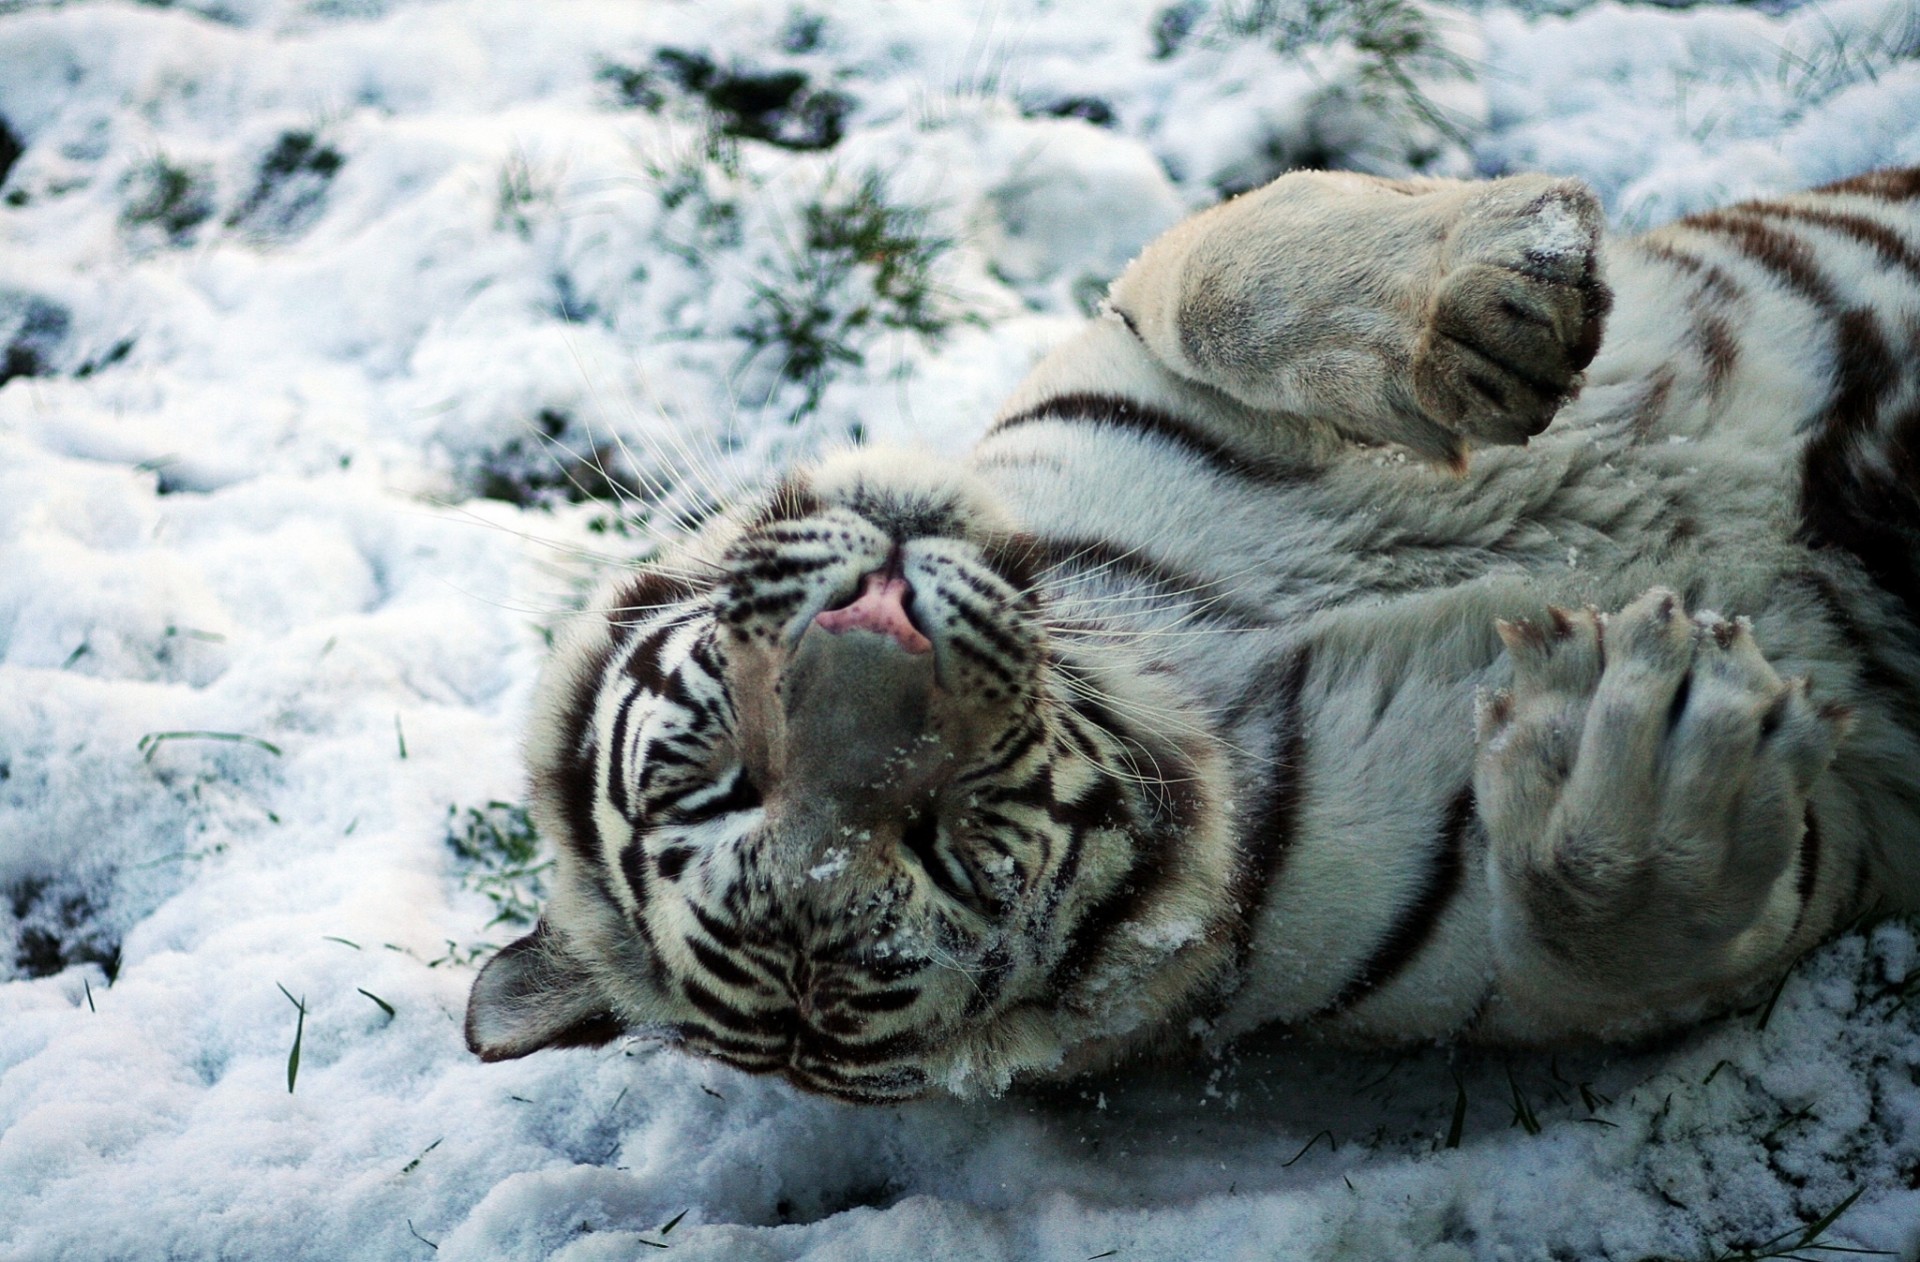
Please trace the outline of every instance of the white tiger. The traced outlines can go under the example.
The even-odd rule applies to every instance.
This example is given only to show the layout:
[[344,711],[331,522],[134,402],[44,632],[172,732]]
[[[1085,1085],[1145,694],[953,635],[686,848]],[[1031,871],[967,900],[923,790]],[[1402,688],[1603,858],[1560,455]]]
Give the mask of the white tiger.
[[1579,182],[1527,175],[1478,184],[1300,172],[1192,218],[1149,247],[1112,288],[1107,312],[1036,368],[965,464],[868,449],[793,473],[655,566],[620,576],[563,640],[543,676],[530,746],[534,814],[561,861],[539,929],[494,957],[473,987],[466,1037],[489,1060],[638,1031],[844,1099],[875,1101],[1085,1072],[1139,1051],[1212,1043],[1272,1023],[1368,1042],[1454,1036],[1525,1043],[1634,1036],[1738,1002],[1850,917],[1920,903],[1920,172],[1903,170],[1687,219],[1633,240],[1603,240],[1596,199]]

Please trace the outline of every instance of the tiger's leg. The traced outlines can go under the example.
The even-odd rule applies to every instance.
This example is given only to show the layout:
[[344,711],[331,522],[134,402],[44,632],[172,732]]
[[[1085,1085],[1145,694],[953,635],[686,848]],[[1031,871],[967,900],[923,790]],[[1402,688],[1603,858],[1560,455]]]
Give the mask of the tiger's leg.
[[1781,680],[1763,657],[1744,623],[1687,615],[1671,592],[1656,588],[1613,617],[1555,611],[1548,624],[1501,624],[1514,668],[1513,690],[1481,699],[1475,793],[1490,837],[1489,878],[1495,897],[1495,947],[1500,989],[1512,1004],[1509,1032],[1547,1037],[1577,1032],[1626,1033],[1699,1005],[1727,1000],[1782,967],[1827,927],[1808,915],[1806,871],[1820,859],[1808,839],[1811,795],[1848,727],[1845,714],[1810,703],[1805,680]]
[[1518,444],[1540,431],[1573,395],[1598,348],[1610,296],[1595,263],[1603,219],[1593,193],[1580,181],[1531,175],[1474,183],[1433,180],[1391,181],[1349,174],[1298,172],[1192,217],[1152,243],[1111,288],[1110,308],[1159,364],[1181,379],[1214,388],[1249,408],[1371,440],[1401,443],[1432,459],[1460,465],[1470,444]]

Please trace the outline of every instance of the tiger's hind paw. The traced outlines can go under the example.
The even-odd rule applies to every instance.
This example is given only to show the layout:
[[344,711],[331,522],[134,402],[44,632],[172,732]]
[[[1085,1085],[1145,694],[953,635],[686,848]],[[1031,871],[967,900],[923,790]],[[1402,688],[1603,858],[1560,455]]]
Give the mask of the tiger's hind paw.
[[1655,588],[1612,617],[1553,609],[1546,620],[1498,624],[1515,673],[1511,690],[1482,695],[1477,716],[1476,798],[1493,843],[1497,890],[1524,936],[1579,980],[1614,994],[1705,993],[1765,962],[1799,923],[1806,887],[1796,870],[1811,792],[1850,726],[1845,711],[1811,701],[1805,679],[1783,679],[1767,661],[1744,621],[1686,612],[1675,593]]

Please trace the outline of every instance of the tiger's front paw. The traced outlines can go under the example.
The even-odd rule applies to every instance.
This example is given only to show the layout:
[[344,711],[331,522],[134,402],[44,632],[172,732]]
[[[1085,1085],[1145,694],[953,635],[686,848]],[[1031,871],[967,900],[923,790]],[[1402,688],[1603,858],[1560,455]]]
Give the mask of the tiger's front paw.
[[1413,386],[1420,408],[1443,427],[1482,443],[1516,444],[1542,431],[1579,389],[1582,373],[1597,353],[1612,296],[1596,271],[1596,253],[1603,221],[1592,191],[1575,181],[1555,181],[1542,191],[1530,182],[1486,202],[1462,223],[1449,246],[1456,263],[1435,291],[1412,360]]
[[1554,610],[1546,622],[1500,624],[1514,668],[1513,688],[1480,699],[1475,791],[1494,846],[1494,883],[1512,927],[1504,952],[1523,957],[1533,947],[1579,982],[1611,996],[1700,998],[1772,959],[1798,924],[1803,888],[1794,879],[1812,786],[1832,760],[1849,721],[1843,711],[1811,702],[1805,679],[1783,680],[1764,659],[1745,621],[1686,613],[1673,593],[1655,588],[1616,616]]

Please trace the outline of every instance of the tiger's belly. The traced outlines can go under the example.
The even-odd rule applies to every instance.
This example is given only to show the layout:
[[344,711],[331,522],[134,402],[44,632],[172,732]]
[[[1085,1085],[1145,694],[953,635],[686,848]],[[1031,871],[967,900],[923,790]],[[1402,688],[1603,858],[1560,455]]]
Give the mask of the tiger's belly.
[[1204,726],[1224,746],[1230,783],[1219,786],[1233,821],[1242,877],[1230,893],[1245,928],[1237,984],[1210,1020],[1221,1038],[1279,1023],[1354,1042],[1418,1039],[1482,1030],[1508,1037],[1528,1027],[1508,1021],[1495,970],[1496,912],[1487,874],[1488,839],[1473,796],[1475,694],[1512,681],[1495,622],[1543,615],[1546,606],[1617,608],[1658,580],[1687,589],[1690,606],[1760,613],[1774,565],[1736,562],[1794,550],[1768,522],[1787,490],[1777,471],[1740,452],[1676,451],[1611,441],[1626,401],[1602,394],[1531,449],[1481,452],[1465,478],[1362,451],[1309,473],[1268,465],[1193,441],[1176,420],[1125,407],[1033,417],[989,434],[973,463],[1038,542],[1050,603],[1128,668],[1175,679],[1189,706],[1177,720]]

